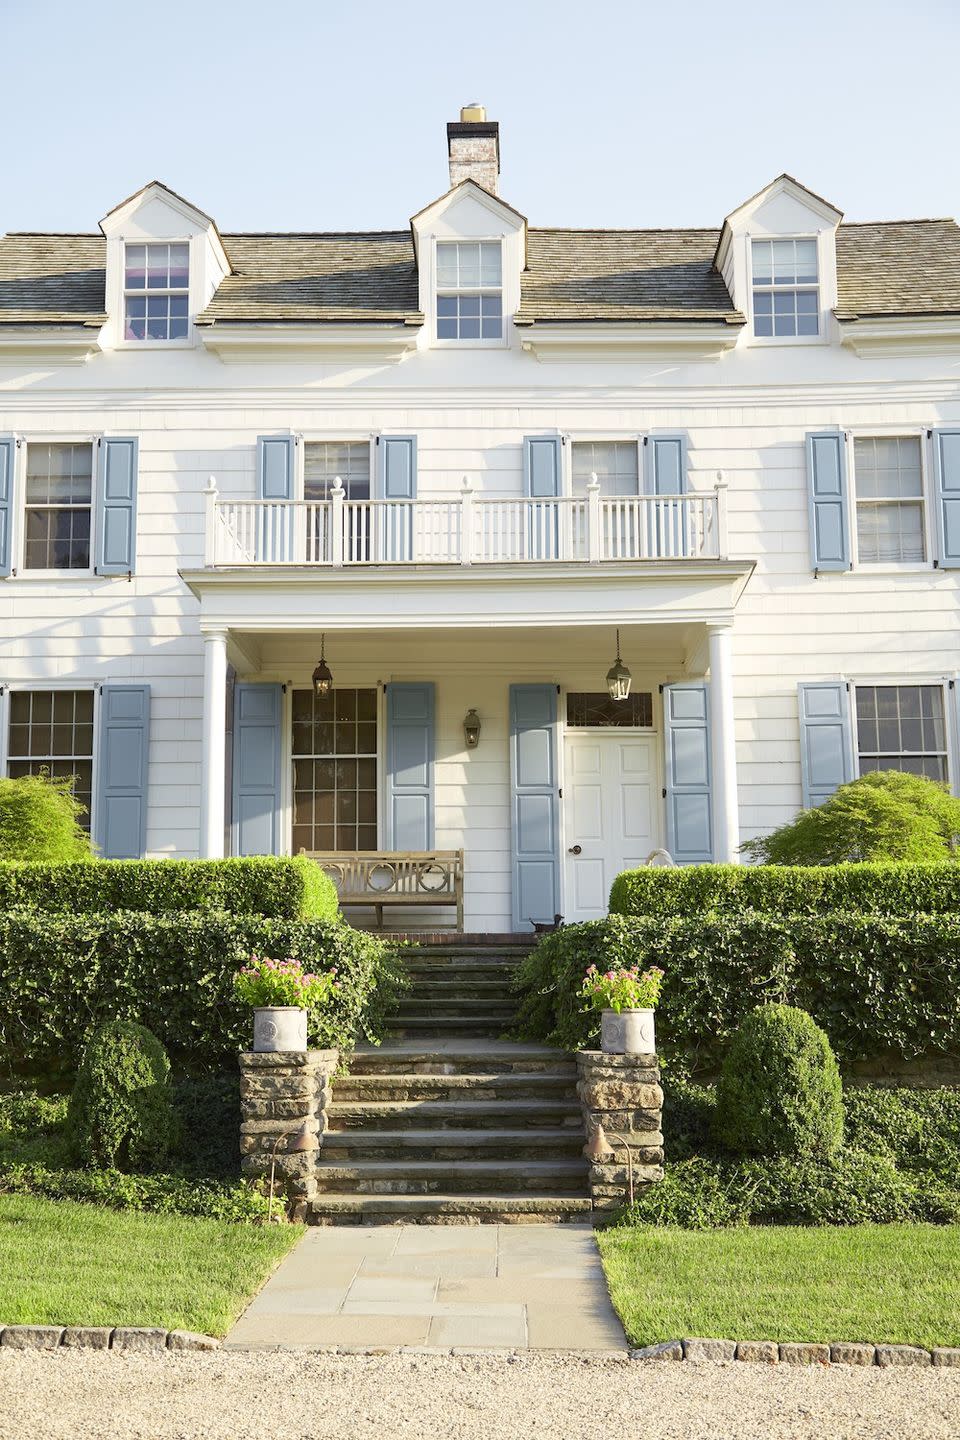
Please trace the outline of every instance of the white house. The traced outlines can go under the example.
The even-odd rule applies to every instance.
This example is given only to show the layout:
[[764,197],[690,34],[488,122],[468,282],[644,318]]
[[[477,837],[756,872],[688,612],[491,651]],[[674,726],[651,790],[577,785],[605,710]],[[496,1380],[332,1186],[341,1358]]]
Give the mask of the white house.
[[[960,231],[952,219],[843,224],[840,210],[783,174],[708,230],[537,229],[498,193],[499,127],[472,106],[448,130],[451,187],[397,230],[377,233],[221,234],[211,217],[156,181],[116,206],[93,234],[8,234],[0,253],[0,770],[73,773],[105,855],[464,850],[466,929],[494,931],[601,915],[613,874],[664,846],[680,862],[735,859],[741,840],[770,829],[860,771],[889,766],[960,781],[955,679],[960,669]],[[633,685],[625,701],[606,694],[618,633]],[[322,653],[334,683],[318,696],[311,679]]]

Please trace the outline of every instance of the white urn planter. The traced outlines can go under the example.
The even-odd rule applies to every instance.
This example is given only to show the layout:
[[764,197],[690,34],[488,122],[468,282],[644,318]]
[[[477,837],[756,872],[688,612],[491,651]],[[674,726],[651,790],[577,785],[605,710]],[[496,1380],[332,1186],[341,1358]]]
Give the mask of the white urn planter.
[[254,1007],[254,1025],[253,1048],[254,1053],[279,1052],[305,1052],[307,1048],[307,1011],[299,1007],[290,1006]]
[[655,1040],[654,1009],[627,1009],[619,1012],[604,1008],[601,1013],[601,1051],[608,1054],[656,1054]]

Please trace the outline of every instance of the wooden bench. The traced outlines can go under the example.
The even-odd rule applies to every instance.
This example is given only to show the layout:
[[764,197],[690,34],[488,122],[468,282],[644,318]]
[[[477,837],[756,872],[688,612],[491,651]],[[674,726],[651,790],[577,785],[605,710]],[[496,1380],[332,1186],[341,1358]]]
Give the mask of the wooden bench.
[[378,927],[383,929],[383,911],[385,906],[456,907],[456,930],[462,934],[464,923],[463,882],[464,868],[464,850],[420,852],[311,852],[302,849],[301,853],[316,861],[335,883],[341,907],[372,907],[376,910]]

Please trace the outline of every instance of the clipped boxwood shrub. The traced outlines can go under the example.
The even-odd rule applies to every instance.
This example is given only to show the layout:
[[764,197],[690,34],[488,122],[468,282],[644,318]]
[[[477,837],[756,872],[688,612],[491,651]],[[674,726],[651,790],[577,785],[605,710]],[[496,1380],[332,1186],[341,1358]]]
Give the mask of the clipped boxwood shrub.
[[68,1111],[68,1135],[74,1154],[87,1165],[137,1171],[159,1169],[172,1148],[176,1127],[169,1085],[170,1063],[163,1046],[147,1028],[129,1021],[113,1020],[97,1028],[86,1045]]
[[718,1137],[734,1154],[748,1155],[832,1158],[842,1143],[844,1118],[840,1072],[826,1035],[807,1013],[793,1006],[771,1004],[757,1007],[742,1022],[725,1057],[717,1088],[716,1129]]
[[85,915],[122,910],[154,914],[178,911],[223,911],[236,915],[258,915],[278,919],[319,919],[335,921],[339,914],[337,893],[331,878],[307,856],[192,861],[168,860],[98,860],[94,863],[60,865],[0,863],[0,911],[21,907]]
[[110,1018],[125,1019],[149,1026],[182,1067],[193,1070],[234,1062],[237,1050],[250,1047],[252,1013],[235,998],[232,975],[253,954],[299,958],[315,971],[336,969],[336,990],[309,1032],[312,1045],[349,1050],[356,1036],[377,1040],[403,980],[401,968],[392,951],[378,939],[341,923],[195,912],[154,915],[125,911],[108,914],[74,915],[21,909],[0,914],[0,1056],[8,1069],[73,1072],[89,1031]]
[[611,887],[610,912],[616,914],[665,918],[711,912],[737,915],[748,909],[779,915],[815,915],[836,911],[898,915],[960,913],[960,864],[846,864],[833,866],[733,865],[701,865],[670,869],[651,867],[620,873]]

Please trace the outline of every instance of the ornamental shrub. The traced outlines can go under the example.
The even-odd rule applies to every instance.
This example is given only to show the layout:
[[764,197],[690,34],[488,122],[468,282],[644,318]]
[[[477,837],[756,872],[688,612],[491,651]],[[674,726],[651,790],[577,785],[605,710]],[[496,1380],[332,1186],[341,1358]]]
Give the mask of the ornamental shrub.
[[946,862],[960,859],[960,799],[951,796],[946,786],[923,777],[892,771],[871,772],[841,787],[819,807],[803,811],[793,820],[770,834],[747,842],[741,847],[750,859],[761,863],[817,866],[852,861]]
[[258,857],[209,861],[152,860],[148,861],[101,860],[92,865],[0,864],[0,911],[22,907],[84,915],[123,910],[160,914],[176,911],[223,911],[236,915],[258,915],[276,919],[318,919],[333,922],[339,918],[338,896],[332,880],[314,861],[306,857]]
[[741,1024],[725,1057],[717,1087],[716,1130],[718,1139],[735,1154],[749,1155],[831,1158],[842,1144],[844,1116],[840,1074],[827,1037],[806,1012],[784,1004],[768,1004],[755,1008]]
[[175,1137],[175,1121],[169,1085],[170,1065],[164,1048],[153,1034],[143,1026],[122,1020],[108,1022],[95,1031],[85,1047],[68,1114],[68,1135],[75,1156],[88,1165],[137,1171],[158,1169],[170,1151]]
[[46,773],[18,778],[0,778],[0,861],[26,861],[53,864],[90,860],[92,853],[91,841],[80,822],[86,811],[74,796],[71,777],[53,777]]

